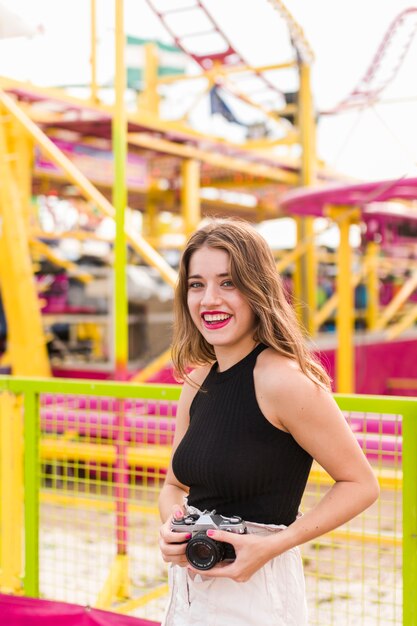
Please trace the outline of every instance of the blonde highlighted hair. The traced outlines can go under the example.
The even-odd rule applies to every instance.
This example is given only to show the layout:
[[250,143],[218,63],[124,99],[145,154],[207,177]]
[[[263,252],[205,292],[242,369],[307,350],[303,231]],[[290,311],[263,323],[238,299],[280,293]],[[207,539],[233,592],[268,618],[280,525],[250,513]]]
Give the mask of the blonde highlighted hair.
[[227,251],[230,261],[230,275],[235,286],[247,300],[255,314],[254,340],[272,348],[281,354],[297,362],[302,371],[317,384],[330,389],[330,381],[328,375],[309,349],[302,332],[293,308],[288,301],[270,249],[264,238],[246,221],[234,219],[216,219],[195,232],[188,241],[181,258],[177,285],[174,300],[174,327],[172,351],[172,358],[176,375],[180,379],[185,379],[190,367],[213,363],[216,359],[213,347],[207,342],[192,321],[187,304],[188,284],[188,272],[191,257],[196,250],[205,247]]

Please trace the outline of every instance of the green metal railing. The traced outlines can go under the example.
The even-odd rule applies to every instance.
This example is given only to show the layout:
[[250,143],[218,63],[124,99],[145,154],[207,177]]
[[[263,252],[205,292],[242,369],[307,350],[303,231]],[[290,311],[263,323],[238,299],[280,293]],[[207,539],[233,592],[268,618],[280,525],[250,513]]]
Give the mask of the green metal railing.
[[417,578],[417,398],[407,397],[377,396],[345,395],[336,394],[335,398],[342,411],[370,412],[383,415],[389,414],[402,416],[402,507],[403,511],[402,532],[403,605],[403,626],[417,626],[417,595],[415,590]]
[[[11,572],[16,576],[11,563],[1,562],[12,558],[16,551],[8,552],[6,544],[16,542],[20,533],[24,533],[24,546],[23,591],[26,595],[36,597],[40,595],[40,551],[39,540],[41,527],[39,519],[41,500],[45,490],[45,479],[41,475],[45,452],[42,447],[44,441],[40,421],[41,400],[45,398],[44,394],[58,398],[80,397],[118,400],[121,407],[125,401],[137,401],[175,404],[179,397],[180,387],[176,385],[135,385],[127,383],[80,381],[52,379],[25,379],[2,376],[0,380],[0,425],[6,422],[12,428],[14,422],[24,419],[24,452],[11,448],[7,441],[0,441],[0,454],[4,457],[0,467],[8,467],[7,458],[21,454],[24,464],[24,527],[15,528],[15,537],[0,536],[0,570],[2,590],[20,591],[7,584],[3,573]],[[354,395],[334,395],[343,413],[377,416],[400,416],[402,431],[402,459],[397,454],[395,470],[396,489],[399,494],[402,489],[402,535],[399,539],[402,556],[402,618],[394,617],[389,623],[417,626],[417,595],[414,590],[417,577],[417,398],[360,396]],[[134,460],[129,460],[129,482],[137,475],[139,464],[142,480],[141,489],[146,491],[155,477],[155,484],[150,495],[154,498],[169,456],[169,447],[165,441],[163,446],[148,447],[151,457],[141,456],[137,448],[133,448]],[[3,481],[6,476],[6,469],[0,477],[0,512],[5,520],[5,512],[19,492],[19,485],[5,488]],[[72,443],[79,448],[72,448],[84,459],[98,448],[83,437]],[[150,515],[152,519],[149,527],[157,527],[156,499],[142,507],[143,516]],[[372,541],[384,541],[382,524],[379,519]],[[387,472],[394,475],[394,469],[381,469],[380,461],[375,467],[380,479],[386,480]],[[14,410],[10,412],[10,402],[4,408],[1,402],[2,394],[15,399]],[[105,593],[101,606],[111,608],[111,594],[105,584],[107,597]],[[58,444],[62,443],[57,434],[52,443],[57,442],[57,456],[61,449]],[[154,598],[159,594],[158,588],[153,588],[148,596]],[[60,497],[59,486],[47,495]],[[133,497],[128,503],[129,507],[140,506]],[[357,541],[357,528],[347,533]],[[161,473],[148,471],[146,467],[158,467]],[[138,601],[137,606],[145,606],[145,595]],[[385,626],[387,622],[381,617],[374,622]],[[337,540],[342,548],[344,539],[342,533]],[[0,533],[12,527],[9,523],[4,528],[0,526]],[[339,624],[336,618],[330,617],[331,624]],[[108,440],[99,441],[104,449]],[[72,466],[79,470],[81,462]],[[164,587],[159,580],[160,589]],[[9,432],[2,426],[4,432]]]

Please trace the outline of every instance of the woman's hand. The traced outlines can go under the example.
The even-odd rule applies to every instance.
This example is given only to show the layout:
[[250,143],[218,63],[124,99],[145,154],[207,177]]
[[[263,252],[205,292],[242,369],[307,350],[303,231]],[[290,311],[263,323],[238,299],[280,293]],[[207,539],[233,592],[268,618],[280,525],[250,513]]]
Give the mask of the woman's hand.
[[188,563],[185,555],[186,543],[191,537],[191,533],[181,533],[171,531],[172,518],[180,519],[184,516],[184,512],[182,508],[177,505],[174,505],[172,514],[164,524],[160,527],[160,533],[159,544],[163,560],[166,562],[171,563],[185,567]]
[[271,544],[270,537],[248,534],[241,535],[231,532],[216,530],[208,530],[206,535],[215,540],[225,542],[233,545],[236,555],[236,559],[232,562],[221,562],[213,568],[203,572],[188,565],[188,569],[192,572],[202,574],[206,577],[225,577],[230,578],[238,582],[245,582],[249,580],[251,576],[277,554],[276,547]]

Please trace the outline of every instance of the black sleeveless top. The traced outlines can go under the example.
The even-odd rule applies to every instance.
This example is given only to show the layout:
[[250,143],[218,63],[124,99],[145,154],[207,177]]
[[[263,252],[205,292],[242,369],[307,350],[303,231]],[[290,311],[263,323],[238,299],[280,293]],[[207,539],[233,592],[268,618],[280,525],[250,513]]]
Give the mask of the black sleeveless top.
[[225,371],[219,373],[215,362],[202,386],[194,398],[190,408],[190,424],[173,457],[173,471],[179,481],[190,488],[188,503],[202,510],[213,510],[224,515],[239,515],[245,520],[261,523],[282,524],[288,525],[295,520],[311,467],[312,458],[294,439],[290,434],[273,426],[263,415],[256,400],[253,373],[257,357],[267,346],[260,344],[240,361]]

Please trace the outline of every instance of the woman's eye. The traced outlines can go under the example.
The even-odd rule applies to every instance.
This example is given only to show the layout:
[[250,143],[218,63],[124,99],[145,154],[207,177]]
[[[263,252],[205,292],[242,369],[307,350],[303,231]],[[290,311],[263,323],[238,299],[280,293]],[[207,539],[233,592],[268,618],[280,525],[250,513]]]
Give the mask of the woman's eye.
[[203,283],[195,281],[190,283],[189,282],[188,288],[191,289],[201,288]]
[[222,282],[222,286],[227,287],[232,287],[234,286],[232,280],[226,280]]

